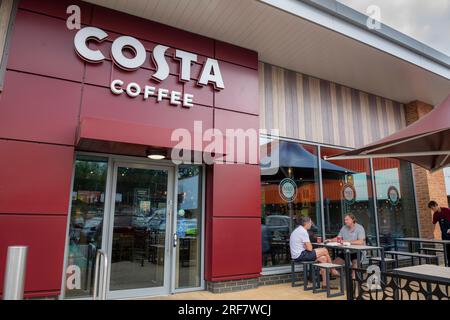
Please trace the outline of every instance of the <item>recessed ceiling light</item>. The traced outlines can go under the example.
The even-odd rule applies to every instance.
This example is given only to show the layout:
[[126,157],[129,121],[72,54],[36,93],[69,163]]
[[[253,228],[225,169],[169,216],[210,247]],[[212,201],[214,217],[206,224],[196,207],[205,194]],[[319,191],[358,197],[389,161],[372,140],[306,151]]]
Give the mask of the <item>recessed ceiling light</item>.
[[155,149],[149,148],[148,150],[147,148],[146,154],[147,158],[154,160],[161,160],[166,158],[166,153],[164,150],[160,149]]

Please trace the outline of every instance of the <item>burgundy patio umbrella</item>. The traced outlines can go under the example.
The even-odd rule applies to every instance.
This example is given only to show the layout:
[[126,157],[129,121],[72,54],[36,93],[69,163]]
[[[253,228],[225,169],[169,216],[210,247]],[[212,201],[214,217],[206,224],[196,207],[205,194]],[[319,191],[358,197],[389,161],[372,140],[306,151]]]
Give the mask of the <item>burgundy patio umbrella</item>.
[[446,99],[425,116],[402,130],[395,133],[376,142],[360,148],[329,157],[327,159],[339,160],[350,159],[379,158],[394,158],[409,161],[433,172],[450,165],[450,94]]

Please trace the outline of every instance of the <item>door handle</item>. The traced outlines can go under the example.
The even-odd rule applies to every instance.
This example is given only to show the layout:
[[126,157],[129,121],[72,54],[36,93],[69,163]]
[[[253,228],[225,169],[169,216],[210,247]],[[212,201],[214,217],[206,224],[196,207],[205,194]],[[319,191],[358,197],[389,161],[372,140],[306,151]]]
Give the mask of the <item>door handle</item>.
[[173,238],[173,247],[177,247],[178,239],[178,237],[176,233],[174,233]]

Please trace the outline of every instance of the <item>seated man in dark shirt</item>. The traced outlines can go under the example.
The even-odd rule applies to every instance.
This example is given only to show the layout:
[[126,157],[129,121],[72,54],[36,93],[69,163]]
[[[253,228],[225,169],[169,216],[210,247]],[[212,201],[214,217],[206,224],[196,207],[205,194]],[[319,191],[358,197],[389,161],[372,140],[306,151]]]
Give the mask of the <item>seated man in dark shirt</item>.
[[[436,201],[431,201],[428,203],[428,207],[432,210],[433,214],[433,216],[432,223],[435,224],[439,222],[440,227],[443,241],[444,240],[450,240],[450,209],[445,207],[440,207]],[[447,261],[450,262],[450,244],[448,244],[447,247]]]

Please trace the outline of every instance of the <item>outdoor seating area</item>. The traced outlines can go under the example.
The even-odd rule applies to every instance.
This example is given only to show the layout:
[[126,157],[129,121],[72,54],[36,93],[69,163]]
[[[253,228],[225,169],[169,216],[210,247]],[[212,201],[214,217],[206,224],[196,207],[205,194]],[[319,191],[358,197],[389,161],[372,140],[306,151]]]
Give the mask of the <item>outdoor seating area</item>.
[[[341,265],[330,263],[316,263],[312,261],[299,261],[291,260],[291,287],[298,287],[303,291],[310,291],[314,294],[325,292],[327,298],[345,295],[347,300],[433,300],[450,299],[450,270],[446,258],[446,247],[450,242],[446,240],[423,239],[417,238],[398,238],[394,240],[394,250],[385,252],[384,247],[329,243],[312,243],[315,248],[327,248],[333,256],[342,251],[345,256],[345,262]],[[302,265],[302,284],[295,281],[295,264]],[[320,269],[326,270],[325,288],[320,288]],[[339,271],[340,275],[333,282],[330,272],[331,268]],[[351,254],[357,254],[357,267],[352,266]],[[435,247],[425,247],[431,244]]]
[[373,276],[363,269],[355,269],[355,278],[351,281],[349,289],[347,293],[347,299],[354,300],[448,300],[450,296],[450,268],[446,267],[425,264],[421,265],[395,269],[391,272],[379,272],[379,283],[372,283]]
[[[437,239],[432,235],[428,238],[390,236],[395,233],[405,236],[409,232],[401,231],[394,231],[394,225],[384,226],[387,236],[384,242],[379,238],[367,244],[368,237],[363,226],[357,223],[356,215],[351,212],[343,213],[344,225],[335,238],[322,241],[322,237],[315,235],[311,229],[313,224],[310,216],[301,215],[299,226],[291,233],[290,240],[292,263],[315,260],[317,263],[312,264],[312,274],[313,294],[324,290],[317,290],[317,283],[322,282],[328,297],[332,295],[330,291],[330,274],[333,270],[340,279],[342,294],[344,282],[347,300],[448,300],[450,291],[450,270],[449,266],[450,236],[450,209],[439,205],[436,201],[430,200],[427,206],[432,212],[432,224],[439,224],[442,239]],[[441,145],[436,149],[436,144],[430,143],[431,139],[448,142],[448,118],[450,97],[434,109],[427,117],[388,137],[364,147],[335,155],[325,156],[325,160],[358,160],[371,158],[372,162],[381,157],[392,157],[394,151],[395,157],[415,164],[432,172],[442,169],[449,164],[448,147]],[[397,189],[391,186],[387,191],[391,207],[396,206],[400,195]],[[350,186],[346,192],[350,202],[354,201],[355,190]],[[309,268],[304,268],[304,287],[307,287],[306,281]],[[310,236],[314,236],[318,240],[311,244]],[[318,280],[318,269],[327,270],[320,275]],[[343,268],[345,272],[337,272]],[[296,269],[292,267],[292,274]]]

